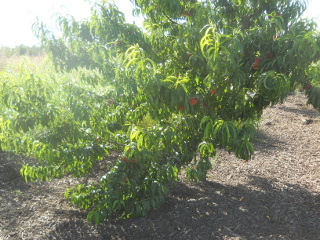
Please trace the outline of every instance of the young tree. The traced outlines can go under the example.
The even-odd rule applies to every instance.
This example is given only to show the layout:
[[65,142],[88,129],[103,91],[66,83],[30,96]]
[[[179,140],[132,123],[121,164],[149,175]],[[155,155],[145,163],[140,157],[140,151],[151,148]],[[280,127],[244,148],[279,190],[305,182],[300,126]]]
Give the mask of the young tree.
[[[99,105],[102,114],[87,117],[86,124],[97,136],[103,134],[101,142],[118,142],[117,147],[123,151],[121,157],[97,183],[88,186],[80,185],[66,192],[66,197],[74,204],[90,211],[88,220],[97,224],[116,213],[123,218],[143,215],[156,208],[164,201],[170,182],[177,180],[178,173],[183,167],[190,180],[205,180],[207,170],[211,168],[211,158],[215,155],[217,147],[224,148],[242,159],[249,160],[253,152],[252,140],[254,133],[253,121],[259,118],[264,108],[282,102],[290,91],[299,85],[305,87],[315,107],[320,109],[319,89],[310,82],[319,76],[313,63],[320,59],[319,40],[315,22],[300,18],[306,7],[305,1],[284,0],[132,0],[135,6],[134,12],[144,17],[143,29],[125,22],[124,15],[112,4],[103,0],[93,5],[91,18],[77,23],[72,17],[57,18],[63,33],[62,38],[57,38],[41,24],[35,25],[36,32],[59,71],[68,71],[81,68],[83,73],[81,80],[93,85],[98,84],[105,86],[107,93],[103,98],[105,105]],[[22,172],[26,179],[39,176],[45,172],[24,165]],[[45,175],[60,176],[71,170],[67,167],[60,171],[46,171]],[[59,166],[75,163],[56,159],[49,164]],[[84,163],[90,167],[92,163],[84,157]],[[72,170],[79,170],[84,165],[73,166]],[[141,123],[147,116],[150,121]]]

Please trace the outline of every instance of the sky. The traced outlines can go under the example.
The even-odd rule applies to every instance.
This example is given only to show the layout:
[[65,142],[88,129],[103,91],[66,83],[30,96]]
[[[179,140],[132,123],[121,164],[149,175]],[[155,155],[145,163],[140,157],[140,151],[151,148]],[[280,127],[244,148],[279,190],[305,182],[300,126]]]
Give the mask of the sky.
[[[36,21],[37,17],[53,29],[55,26],[55,14],[60,13],[64,15],[69,14],[73,16],[78,20],[86,18],[90,16],[90,8],[92,5],[93,0],[0,0],[0,45],[5,46],[12,47],[23,44],[28,46],[39,45],[39,40],[34,35],[32,31],[32,24]],[[120,10],[125,13],[127,21],[131,23],[135,22],[139,22],[139,19],[134,19],[131,14],[132,6],[129,0],[115,0],[116,3]],[[308,10],[304,13],[306,17],[314,18],[318,18],[320,23],[320,0],[309,0]]]

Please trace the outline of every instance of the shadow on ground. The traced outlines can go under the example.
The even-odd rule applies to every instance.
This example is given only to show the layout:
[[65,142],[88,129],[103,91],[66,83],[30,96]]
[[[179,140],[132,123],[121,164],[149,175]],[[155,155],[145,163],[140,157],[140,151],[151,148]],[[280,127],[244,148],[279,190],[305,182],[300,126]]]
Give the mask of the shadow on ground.
[[297,116],[308,117],[315,117],[320,116],[319,112],[318,112],[314,109],[309,109],[305,107],[306,108],[299,108],[284,106],[283,105],[278,107],[280,110],[296,114]]
[[257,151],[261,151],[267,153],[272,153],[275,149],[279,150],[283,149],[286,145],[286,143],[275,137],[271,135],[260,130],[258,130],[255,135],[253,140],[254,150]]
[[[85,219],[72,219],[61,224],[47,236],[47,239],[122,239],[130,240],[137,239],[211,239],[281,239],[300,240],[304,239],[313,240],[318,239],[320,232],[320,195],[314,196],[298,186],[287,184],[279,188],[274,180],[249,175],[250,185],[229,186],[211,182],[207,182],[195,185],[189,185],[182,183],[178,183],[172,188],[172,192],[163,207],[147,216],[141,218],[106,222],[92,232],[92,226],[88,225]],[[254,187],[254,191],[250,186]]]

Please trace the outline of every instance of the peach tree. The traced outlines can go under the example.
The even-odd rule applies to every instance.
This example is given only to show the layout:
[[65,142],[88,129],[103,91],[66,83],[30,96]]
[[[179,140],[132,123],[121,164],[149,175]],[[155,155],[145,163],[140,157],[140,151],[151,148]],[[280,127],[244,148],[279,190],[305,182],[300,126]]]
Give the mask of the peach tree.
[[[57,37],[40,23],[35,24],[35,30],[58,72],[71,72],[76,70],[80,73],[74,84],[67,84],[60,89],[65,92],[65,107],[62,113],[55,108],[42,107],[47,114],[36,116],[32,126],[26,126],[26,132],[38,125],[46,127],[52,134],[37,140],[38,149],[33,145],[29,147],[39,159],[46,159],[45,164],[33,166],[25,165],[21,170],[22,175],[28,180],[58,177],[71,173],[77,176],[89,172],[96,161],[104,157],[111,145],[119,152],[119,157],[98,182],[88,185],[80,185],[68,190],[65,195],[71,203],[88,210],[88,220],[97,224],[113,215],[123,218],[144,215],[161,205],[169,191],[170,182],[177,181],[179,172],[185,173],[190,180],[203,181],[218,147],[234,153],[239,159],[249,160],[254,150],[251,142],[255,133],[254,121],[258,119],[266,107],[283,102],[289,92],[299,87],[305,88],[309,101],[315,108],[320,109],[319,89],[317,85],[319,72],[316,64],[320,57],[318,33],[315,22],[300,18],[306,7],[305,1],[283,0],[132,0],[135,14],[144,17],[143,28],[125,22],[124,15],[114,5],[106,1],[96,2],[91,10],[91,17],[82,21],[76,21],[70,16],[57,18],[63,36]],[[77,83],[84,83],[99,91],[77,88]],[[5,104],[10,105],[7,98]]]

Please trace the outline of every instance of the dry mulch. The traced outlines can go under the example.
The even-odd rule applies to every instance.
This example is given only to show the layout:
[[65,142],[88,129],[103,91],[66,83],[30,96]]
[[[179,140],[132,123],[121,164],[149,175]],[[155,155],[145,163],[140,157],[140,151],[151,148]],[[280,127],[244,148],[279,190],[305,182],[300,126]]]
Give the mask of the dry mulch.
[[[225,152],[220,150],[213,169],[209,172],[207,181],[199,184],[187,183],[184,178],[173,186],[165,204],[159,209],[144,217],[119,221],[111,220],[104,223],[98,228],[87,223],[85,211],[70,206],[63,196],[65,190],[79,182],[93,181],[94,177],[104,174],[98,165],[88,178],[75,179],[67,177],[46,182],[25,183],[18,173],[18,162],[23,161],[23,157],[13,156],[7,153],[0,153],[0,239],[100,239],[140,239],[193,239],[267,239],[308,240],[319,239],[320,233],[320,114],[309,106],[305,105],[306,99],[300,92],[289,96],[284,104],[271,107],[264,111],[255,142],[255,156],[250,162],[244,162]],[[99,164],[106,164],[118,156],[114,155]]]

